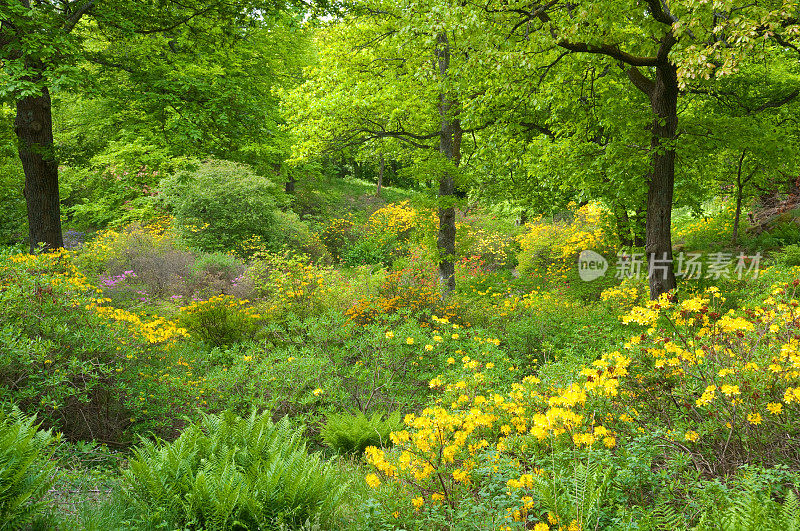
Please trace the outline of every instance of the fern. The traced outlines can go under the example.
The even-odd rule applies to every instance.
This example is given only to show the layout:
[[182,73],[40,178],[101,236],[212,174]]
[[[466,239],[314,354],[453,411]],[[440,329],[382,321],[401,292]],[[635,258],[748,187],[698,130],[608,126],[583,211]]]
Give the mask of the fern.
[[346,486],[337,473],[317,455],[309,455],[302,440],[302,430],[293,429],[286,419],[276,424],[271,422],[267,414],[258,415],[254,412],[246,418],[240,418],[229,412],[218,415],[205,415],[200,423],[189,426],[176,441],[168,444],[158,444],[144,440],[135,451],[125,476],[130,494],[142,513],[149,515],[152,524],[165,523],[183,528],[216,530],[274,528],[280,524],[295,526],[317,518],[332,519]]
[[326,445],[341,453],[362,454],[368,446],[385,447],[390,445],[390,432],[401,429],[402,425],[399,412],[395,412],[384,420],[382,413],[375,413],[369,418],[363,412],[355,415],[345,413],[328,415],[326,424],[321,431],[322,438]]
[[659,530],[668,531],[674,531],[683,530],[687,528],[685,517],[667,502],[662,500],[658,502],[652,513],[654,528]]
[[557,516],[561,524],[569,524],[572,520],[576,520],[582,529],[595,529],[599,518],[599,510],[610,483],[610,470],[603,471],[596,462],[589,459],[586,464],[579,462],[575,462],[571,474],[561,475],[554,475],[549,478],[536,476],[535,488],[542,507],[547,511]]
[[800,505],[796,494],[792,491],[788,492],[783,503],[779,503],[770,498],[768,493],[759,492],[749,489],[726,506],[709,509],[702,514],[695,531],[748,531],[769,530],[794,531],[800,530]]
[[43,506],[41,499],[55,480],[54,466],[49,459],[52,455],[54,438],[50,431],[39,431],[34,417],[25,417],[16,408],[10,412],[0,411],[0,529],[20,529],[30,522]]

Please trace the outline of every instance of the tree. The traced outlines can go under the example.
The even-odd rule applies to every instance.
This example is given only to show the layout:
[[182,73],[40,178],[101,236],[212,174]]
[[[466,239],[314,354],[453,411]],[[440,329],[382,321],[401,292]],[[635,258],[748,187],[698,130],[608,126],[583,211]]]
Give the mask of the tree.
[[486,70],[473,59],[471,52],[481,41],[480,21],[471,6],[443,1],[424,4],[409,1],[389,2],[364,1],[355,6],[349,15],[317,33],[319,65],[307,73],[309,80],[287,97],[291,123],[299,139],[296,158],[303,159],[316,153],[353,148],[370,151],[372,159],[390,153],[392,158],[413,164],[421,180],[435,179],[438,184],[439,233],[437,238],[439,283],[444,294],[455,288],[455,193],[460,175],[465,135],[480,128],[480,124],[463,125],[465,116],[464,108],[477,79]]
[[59,2],[20,0],[11,0],[0,5],[0,54],[4,75],[0,84],[0,97],[14,102],[16,106],[15,132],[25,176],[24,192],[29,222],[30,247],[33,252],[41,245],[46,249],[54,249],[62,246],[60,205],[58,189],[58,159],[53,140],[51,91],[77,86],[86,74],[76,66],[81,59],[91,58],[91,37],[93,32],[103,32],[121,39],[136,35],[160,36],[173,35],[181,30],[196,30],[201,23],[212,19],[218,21],[211,35],[236,35],[239,29],[253,23],[259,16],[258,9],[274,10],[273,6],[266,2],[240,0],[232,2],[220,0],[209,2],[196,0],[176,1],[136,0],[64,0]]
[[[692,71],[685,65],[702,61],[704,68],[709,59],[701,50],[709,43],[718,43],[720,36],[714,29],[720,19],[733,20],[748,9],[750,13],[761,8],[744,2],[726,4],[722,6],[688,0],[646,0],[639,6],[624,2],[589,0],[570,2],[555,0],[542,4],[524,0],[516,2],[501,2],[487,6],[486,11],[507,16],[506,23],[522,49],[537,50],[540,55],[548,50],[559,49],[570,55],[606,57],[606,67],[615,73],[624,75],[629,83],[645,97],[650,107],[649,169],[643,177],[647,187],[646,252],[651,263],[650,296],[654,298],[675,288],[676,283],[672,262],[671,231],[671,213],[675,188],[676,156],[679,145],[678,130],[678,102],[683,88],[692,81]],[[732,68],[729,63],[721,63],[721,73]],[[725,44],[712,44],[716,48],[722,48]]]

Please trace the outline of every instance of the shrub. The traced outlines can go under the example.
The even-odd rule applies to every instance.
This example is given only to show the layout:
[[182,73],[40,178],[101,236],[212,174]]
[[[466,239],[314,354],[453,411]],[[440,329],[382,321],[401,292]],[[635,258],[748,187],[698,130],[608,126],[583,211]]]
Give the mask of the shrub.
[[126,281],[108,292],[114,299],[160,297],[186,290],[186,280],[189,276],[194,259],[191,254],[178,246],[174,232],[169,229],[170,219],[162,219],[147,225],[130,225],[119,231],[109,230],[99,233],[92,241],[85,245],[76,258],[76,262],[82,270],[88,274],[113,278],[128,272]]
[[246,307],[247,301],[224,295],[219,295],[205,301],[196,301],[181,309],[181,314],[179,320],[182,326],[187,329],[190,335],[210,345],[220,347],[242,342],[255,336],[259,326],[260,315]]
[[784,247],[780,253],[776,257],[776,259],[780,264],[788,266],[800,266],[800,244],[792,244]]
[[197,296],[206,298],[218,295],[232,295],[241,299],[246,299],[252,297],[254,293],[252,280],[246,273],[246,267],[243,262],[231,254],[217,253],[201,253],[196,257],[191,269],[191,278],[187,285],[185,295]]
[[432,314],[449,318],[455,318],[459,313],[457,304],[443,301],[435,280],[414,269],[407,268],[390,273],[379,288],[376,295],[363,298],[357,301],[346,312],[349,318],[357,324],[369,324],[386,318],[399,312],[404,312],[413,317],[424,318]]
[[[102,440],[112,442],[126,442],[132,429],[153,429],[169,425],[178,412],[174,406],[192,389],[188,382],[172,378],[174,374],[183,370],[186,362],[165,355],[160,346],[185,336],[185,330],[162,318],[147,318],[126,310],[112,307],[74,266],[71,252],[54,252],[40,255],[0,255],[0,401],[12,401],[28,414],[37,413],[44,426],[57,428],[70,440]],[[164,360],[164,366],[158,367],[159,360]]]
[[175,442],[159,444],[144,440],[134,453],[124,477],[133,501],[153,524],[167,523],[182,528],[217,530],[238,529],[273,529],[282,524],[297,525],[317,518],[327,523],[334,521],[346,486],[333,468],[315,454],[309,455],[302,440],[302,430],[292,429],[286,419],[274,425],[267,414],[257,414],[254,410],[248,418],[240,418],[227,411],[219,415],[205,415],[200,423],[189,425]]
[[342,252],[351,244],[357,241],[359,235],[355,225],[350,219],[333,219],[324,227],[320,235],[320,239],[336,262],[340,261]]
[[325,425],[322,429],[321,436],[326,445],[340,453],[362,454],[368,446],[384,447],[390,445],[389,435],[392,431],[399,430],[402,426],[400,412],[385,417],[379,411],[368,417],[362,411],[354,415],[346,413],[329,415]]
[[113,164],[102,168],[87,169],[66,165],[60,173],[60,184],[65,210],[73,223],[82,228],[93,228],[123,225],[134,222],[143,222],[158,216],[153,199],[155,185],[160,178],[159,172],[146,166]]
[[274,253],[259,253],[248,271],[249,277],[253,279],[255,290],[259,296],[267,298],[266,310],[273,318],[283,318],[290,314],[305,318],[322,313],[325,308],[326,297],[331,288],[325,281],[331,274],[330,268],[314,265],[307,256],[297,255],[286,252],[282,254]]
[[281,243],[280,234],[282,229],[276,221],[275,209],[288,203],[284,192],[267,178],[256,174],[248,166],[226,161],[212,161],[201,164],[195,171],[183,171],[165,179],[160,184],[164,200],[171,208],[182,237],[192,246],[205,251],[226,251],[239,249],[241,243],[253,235],[260,236],[267,248],[278,249]]
[[117,440],[130,415],[122,405],[126,392],[115,377],[114,368],[128,355],[133,356],[145,347],[141,340],[128,334],[122,327],[114,326],[95,312],[87,292],[91,287],[72,267],[67,253],[56,252],[43,255],[14,255],[0,258],[0,352],[0,399],[12,401],[28,414],[37,412],[46,426],[61,429],[69,439],[97,438]]
[[34,423],[36,417],[25,417],[16,408],[10,412],[0,409],[0,526],[4,529],[23,529],[44,506],[41,500],[54,482],[56,477],[54,464],[50,460],[54,447],[52,443],[59,438],[52,436],[50,431],[40,431]]
[[604,228],[605,211],[597,204],[589,204],[578,209],[573,220],[546,223],[539,219],[526,224],[527,231],[517,238],[520,246],[519,261],[519,269],[523,272],[544,278],[550,282],[567,278],[566,273],[574,268],[580,252],[587,249],[602,253],[610,247],[609,238]]

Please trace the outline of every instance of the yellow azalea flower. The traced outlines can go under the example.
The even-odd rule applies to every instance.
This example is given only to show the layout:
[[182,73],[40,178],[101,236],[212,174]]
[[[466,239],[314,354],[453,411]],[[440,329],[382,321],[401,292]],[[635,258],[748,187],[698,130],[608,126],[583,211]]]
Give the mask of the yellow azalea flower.
[[317,388],[312,391],[312,393],[313,395],[318,396],[324,393],[324,390],[320,388]]
[[366,483],[372,488],[374,489],[378,487],[381,483],[380,479],[377,475],[373,473],[366,476],[365,479]]
[[695,442],[699,439],[699,434],[692,430],[690,430],[685,433],[684,438],[684,439],[688,441]]
[[758,413],[752,413],[747,416],[747,418],[748,422],[754,425],[758,425],[761,424],[762,420],[762,416]]
[[386,339],[390,339],[394,338],[394,333],[391,331],[387,331],[385,335]]
[[425,345],[425,350],[429,352],[433,350],[434,349],[433,345],[430,344],[426,344],[428,345]]
[[424,499],[421,497],[417,497],[412,499],[412,503],[414,507],[418,510],[422,507],[424,503]]
[[729,385],[725,384],[727,385],[723,385],[720,389],[723,394],[727,396],[732,396],[741,394],[740,393],[739,386],[737,385]]
[[455,359],[453,357],[449,357],[447,360],[448,365],[449,364],[453,364],[455,363]]
[[534,527],[534,531],[548,531],[551,529],[550,528],[547,524],[543,522],[538,522]]
[[414,344],[414,338],[412,337],[407,337],[406,339],[406,343],[410,345]]
[[779,415],[782,411],[782,404],[778,403],[770,403],[766,406],[769,412],[775,415]]
[[455,340],[459,339],[459,334],[452,334],[451,337],[454,341]]

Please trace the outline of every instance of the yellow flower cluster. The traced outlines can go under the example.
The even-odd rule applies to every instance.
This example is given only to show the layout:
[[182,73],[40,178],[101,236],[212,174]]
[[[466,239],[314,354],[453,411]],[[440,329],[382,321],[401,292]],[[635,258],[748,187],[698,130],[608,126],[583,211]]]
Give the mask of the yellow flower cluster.
[[421,214],[420,214],[413,208],[409,206],[409,200],[396,203],[391,203],[375,211],[370,217],[367,223],[368,230],[370,234],[384,234],[389,233],[395,235],[407,234],[415,227]]
[[135,333],[146,339],[150,343],[154,344],[171,342],[188,336],[186,329],[178,326],[176,322],[160,318],[155,318],[151,320],[143,320],[141,316],[129,311],[118,308],[104,306],[100,305],[111,300],[102,298],[86,305],[86,309],[95,311],[99,315],[108,320],[125,324]]
[[770,444],[795,437],[797,433],[786,428],[796,423],[799,412],[800,392],[795,393],[800,383],[800,342],[796,337],[797,305],[790,285],[781,284],[773,287],[771,295],[758,305],[740,310],[730,310],[723,314],[719,309],[725,301],[717,288],[709,288],[676,304],[666,296],[643,307],[634,307],[622,322],[647,326],[643,334],[632,337],[625,345],[635,363],[636,378],[627,380],[624,392],[632,408],[638,410],[643,418],[657,411],[661,419],[670,410],[677,420],[688,415],[696,420],[685,432],[684,439],[693,442],[708,440],[709,444],[730,439],[736,442],[724,446],[733,460],[737,453],[744,455],[749,444]]
[[540,218],[534,219],[525,226],[526,232],[517,238],[520,248],[519,259],[520,269],[524,272],[546,279],[551,282],[566,279],[568,271],[573,270],[578,254],[582,251],[588,249],[599,251],[609,248],[608,237],[603,228],[603,222],[607,214],[601,206],[595,203],[590,203],[577,209],[573,221],[559,221],[545,222]]

